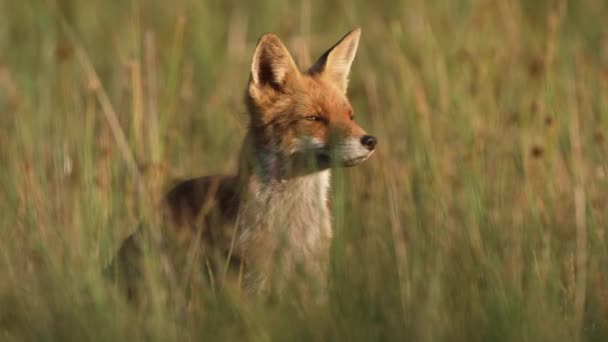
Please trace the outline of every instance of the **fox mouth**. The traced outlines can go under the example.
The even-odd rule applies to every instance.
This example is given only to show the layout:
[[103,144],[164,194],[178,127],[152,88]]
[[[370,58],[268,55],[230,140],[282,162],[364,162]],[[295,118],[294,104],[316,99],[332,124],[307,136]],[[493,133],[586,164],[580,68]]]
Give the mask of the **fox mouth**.
[[[330,151],[324,150],[317,153],[317,162],[319,166],[324,167],[331,167],[332,163],[332,157]],[[374,151],[371,151],[365,155],[341,161],[338,165],[345,167],[351,167],[356,165],[364,161],[372,155]]]
[[364,161],[370,157],[372,155],[374,151],[372,151],[367,154],[366,155],[354,158],[344,161],[343,160],[343,165],[346,167],[351,167],[356,165]]

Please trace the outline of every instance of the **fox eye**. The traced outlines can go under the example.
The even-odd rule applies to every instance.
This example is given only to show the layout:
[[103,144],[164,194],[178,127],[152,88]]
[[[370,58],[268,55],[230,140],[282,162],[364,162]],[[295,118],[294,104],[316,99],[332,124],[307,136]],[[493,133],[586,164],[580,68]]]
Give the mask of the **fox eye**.
[[311,121],[322,121],[322,118],[320,116],[312,115],[310,116],[305,117],[306,120]]

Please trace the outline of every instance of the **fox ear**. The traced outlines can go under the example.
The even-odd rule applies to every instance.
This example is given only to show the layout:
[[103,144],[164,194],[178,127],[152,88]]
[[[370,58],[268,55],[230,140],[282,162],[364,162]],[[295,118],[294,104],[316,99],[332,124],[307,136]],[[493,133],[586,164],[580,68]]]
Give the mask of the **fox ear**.
[[297,75],[298,69],[292,57],[286,48],[277,36],[271,33],[267,33],[260,38],[257,44],[253,57],[251,68],[251,82],[258,87],[269,86],[277,90],[282,90],[292,78]]
[[348,82],[348,78],[351,66],[357,50],[361,32],[361,28],[356,28],[347,34],[331,48],[321,56],[317,62],[309,69],[309,73],[314,74],[319,73],[327,76],[337,86],[345,93],[346,93]]

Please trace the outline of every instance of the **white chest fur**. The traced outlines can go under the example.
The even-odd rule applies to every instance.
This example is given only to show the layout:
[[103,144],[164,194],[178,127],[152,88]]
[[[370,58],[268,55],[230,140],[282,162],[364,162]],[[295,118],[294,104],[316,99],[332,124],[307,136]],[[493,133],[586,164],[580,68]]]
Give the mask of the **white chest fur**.
[[330,179],[330,170],[326,170],[284,181],[274,180],[265,183],[253,175],[248,190],[249,194],[241,207],[237,221],[237,246],[251,265],[245,275],[245,280],[250,286],[263,285],[272,273],[290,274],[295,267],[301,267],[308,273],[323,276],[332,234],[330,220],[330,214],[327,204],[327,197]]

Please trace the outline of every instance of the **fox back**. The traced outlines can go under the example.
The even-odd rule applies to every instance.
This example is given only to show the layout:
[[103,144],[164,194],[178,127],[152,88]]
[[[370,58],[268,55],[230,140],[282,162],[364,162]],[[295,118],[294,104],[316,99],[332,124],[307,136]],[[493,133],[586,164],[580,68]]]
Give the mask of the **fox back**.
[[[252,60],[249,83],[246,92],[246,103],[250,118],[250,125],[240,153],[238,171],[233,175],[207,176],[188,180],[178,184],[165,196],[163,205],[167,212],[168,226],[165,234],[179,237],[170,239],[205,250],[205,259],[212,255],[221,263],[233,265],[243,288],[256,291],[274,287],[298,272],[322,286],[325,282],[332,231],[327,197],[330,184],[330,167],[348,167],[356,165],[368,158],[375,150],[376,138],[367,134],[354,120],[354,112],[346,94],[349,72],[359,43],[360,29],[351,31],[320,57],[314,65],[305,71],[301,71],[280,39],[275,34],[265,34],[259,39]],[[128,253],[121,248],[118,258]],[[128,240],[123,246],[133,245]]]

